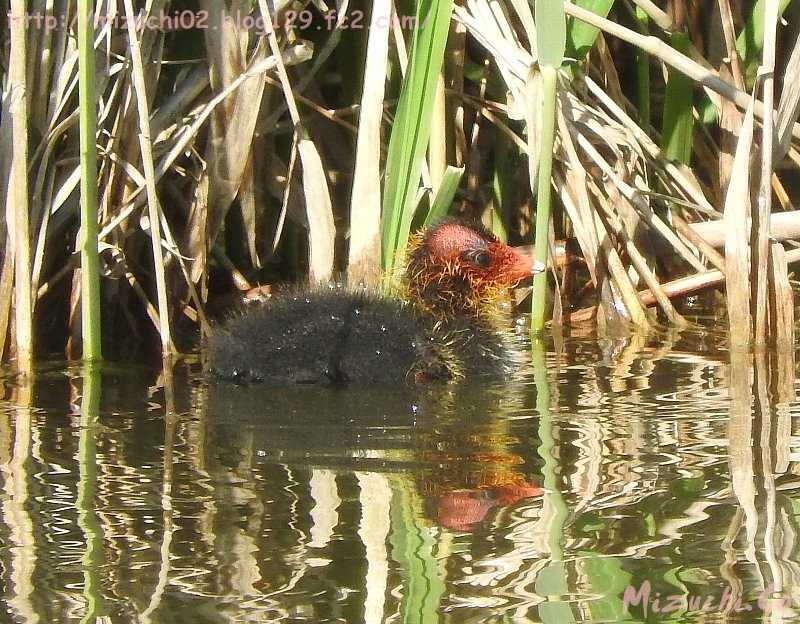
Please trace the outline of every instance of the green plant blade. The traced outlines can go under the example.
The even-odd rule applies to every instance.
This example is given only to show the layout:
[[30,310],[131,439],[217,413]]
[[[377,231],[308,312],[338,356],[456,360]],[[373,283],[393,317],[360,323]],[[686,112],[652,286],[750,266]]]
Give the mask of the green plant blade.
[[464,167],[456,168],[458,167],[448,166],[442,179],[440,187],[425,219],[425,226],[431,225],[437,222],[447,215],[454,199],[460,181],[465,171]]
[[[751,14],[745,22],[744,28],[737,38],[736,43],[736,49],[742,61],[747,85],[751,86],[755,78],[760,60],[760,55],[763,47],[765,0],[757,0]],[[783,14],[791,0],[779,0],[778,9],[779,16]]]
[[[662,131],[662,149],[667,158],[688,164],[691,159],[693,144],[692,140],[694,127],[693,109],[693,84],[690,78],[675,70],[670,70],[666,87]],[[680,52],[685,53],[689,50],[689,39],[685,33],[673,33],[671,39],[672,46]]]
[[412,42],[411,56],[391,134],[387,158],[383,208],[384,216],[382,228],[382,257],[384,269],[390,272],[402,261],[402,254],[410,229],[416,203],[415,198],[421,174],[422,165],[430,135],[430,124],[437,80],[442,66],[449,31],[453,0],[421,0],[417,6],[417,20]]
[[[600,30],[584,22],[573,18],[569,22],[567,29],[567,55],[580,62],[586,56],[593,45]],[[614,0],[577,0],[575,4],[602,17],[606,17],[614,4]]]

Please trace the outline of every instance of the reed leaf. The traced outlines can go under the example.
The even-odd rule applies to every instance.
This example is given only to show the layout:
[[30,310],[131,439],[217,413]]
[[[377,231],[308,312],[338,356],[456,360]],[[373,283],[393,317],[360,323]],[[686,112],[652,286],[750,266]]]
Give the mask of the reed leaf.
[[[662,129],[662,150],[667,158],[678,161],[685,164],[689,164],[692,154],[694,122],[693,113],[693,85],[690,79],[679,71],[670,69],[666,87]],[[671,35],[671,43],[676,50],[682,53],[687,53],[689,46],[689,40],[687,34],[680,32],[676,32]]]
[[[578,61],[583,60],[593,45],[599,33],[598,28],[580,20],[573,18],[568,22],[566,37],[567,44],[566,51],[567,55]],[[614,3],[614,0],[577,0],[576,4],[589,11],[603,17],[607,16]]]
[[434,224],[442,219],[449,211],[452,204],[461,179],[465,171],[465,167],[458,167],[448,166],[442,178],[441,183],[425,220],[425,226]]
[[402,261],[403,252],[409,233],[416,204],[415,199],[419,185],[425,153],[430,135],[430,126],[436,88],[450,27],[452,0],[420,0],[417,7],[417,19],[413,35],[409,65],[403,84],[390,139],[387,158],[383,205],[382,246],[383,269],[391,273]]
[[[248,73],[248,78],[215,109],[211,119],[211,131],[205,155],[207,166],[202,174],[209,179],[197,187],[199,191],[207,189],[207,195],[202,201],[206,209],[192,211],[185,248],[187,255],[193,258],[191,269],[192,281],[198,281],[206,264],[207,253],[213,244],[231,205],[236,197],[243,181],[252,148],[253,137],[265,83],[264,73]],[[208,13],[210,22],[221,26],[204,30],[212,77],[212,86],[215,91],[223,91],[243,75],[247,61],[242,50],[242,38],[247,38],[247,33],[224,7],[224,3],[208,0],[204,0],[202,6]],[[257,65],[265,56],[259,49],[251,60],[250,66]]]
[[[773,0],[756,0],[751,13],[745,21],[744,28],[736,40],[736,48],[743,63],[747,85],[750,86],[754,81],[760,60],[760,56],[764,43],[765,9],[766,2],[770,2]],[[792,0],[778,0],[778,16],[782,15]]]

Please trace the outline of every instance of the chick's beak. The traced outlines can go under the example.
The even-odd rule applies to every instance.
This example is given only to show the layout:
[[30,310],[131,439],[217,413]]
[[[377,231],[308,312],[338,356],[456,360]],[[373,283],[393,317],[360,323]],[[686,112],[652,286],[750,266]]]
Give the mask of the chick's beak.
[[513,278],[518,281],[546,271],[546,267],[543,263],[522,252],[517,249],[512,248],[514,258],[509,271]]

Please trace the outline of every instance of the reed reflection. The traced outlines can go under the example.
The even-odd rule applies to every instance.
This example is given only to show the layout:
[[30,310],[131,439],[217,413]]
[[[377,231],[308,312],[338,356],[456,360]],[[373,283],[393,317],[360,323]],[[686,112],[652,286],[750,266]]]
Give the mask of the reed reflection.
[[653,615],[655,594],[685,599],[684,620],[699,621],[687,600],[707,599],[731,621],[748,621],[732,607],[737,599],[761,616],[760,596],[775,610],[798,591],[796,511],[799,507],[797,409],[784,365],[776,366],[774,353],[730,357],[720,336],[695,331],[565,339],[561,350],[539,349],[527,375],[511,384],[430,385],[422,388],[294,389],[216,385],[179,366],[172,377],[154,371],[103,369],[99,394],[80,370],[43,370],[33,387],[9,390],[0,419],[0,467],[3,479],[0,537],[9,547],[0,552],[2,599],[12,621],[52,621],[105,616],[122,622],[202,619],[211,610],[221,619],[393,622],[408,619],[473,622],[643,619],[644,593],[637,604],[630,604],[630,591],[650,587],[648,607]]

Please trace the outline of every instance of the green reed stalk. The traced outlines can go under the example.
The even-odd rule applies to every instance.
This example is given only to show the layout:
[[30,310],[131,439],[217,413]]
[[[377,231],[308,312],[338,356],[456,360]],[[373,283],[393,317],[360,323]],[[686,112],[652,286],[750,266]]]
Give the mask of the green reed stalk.
[[97,171],[96,132],[97,128],[94,43],[93,4],[92,0],[78,0],[79,105],[81,187],[81,226],[78,243],[81,256],[81,299],[83,360],[98,360],[102,358],[101,345],[101,330],[97,211]]
[[496,140],[493,162],[492,185],[493,202],[490,218],[490,230],[503,242],[508,242],[508,233],[506,225],[509,221],[508,213],[512,194],[516,181],[512,166],[511,144],[507,137],[499,133]]
[[[566,23],[563,3],[559,0],[536,0],[537,48],[540,54],[539,63],[542,76],[543,106],[541,125],[541,143],[538,176],[535,245],[535,258],[546,266],[548,261],[551,206],[551,183],[553,154],[555,142],[555,120],[557,101],[557,92],[558,70],[562,63],[566,42]],[[532,333],[542,333],[545,322],[547,283],[547,272],[542,272],[534,277],[532,306],[531,329]]]
[[417,5],[416,22],[412,40],[410,61],[402,87],[396,115],[392,128],[387,157],[383,204],[382,246],[382,262],[384,270],[390,273],[403,262],[403,253],[416,207],[415,199],[419,185],[423,161],[430,137],[431,123],[437,83],[444,57],[452,10],[452,0],[419,0]]

